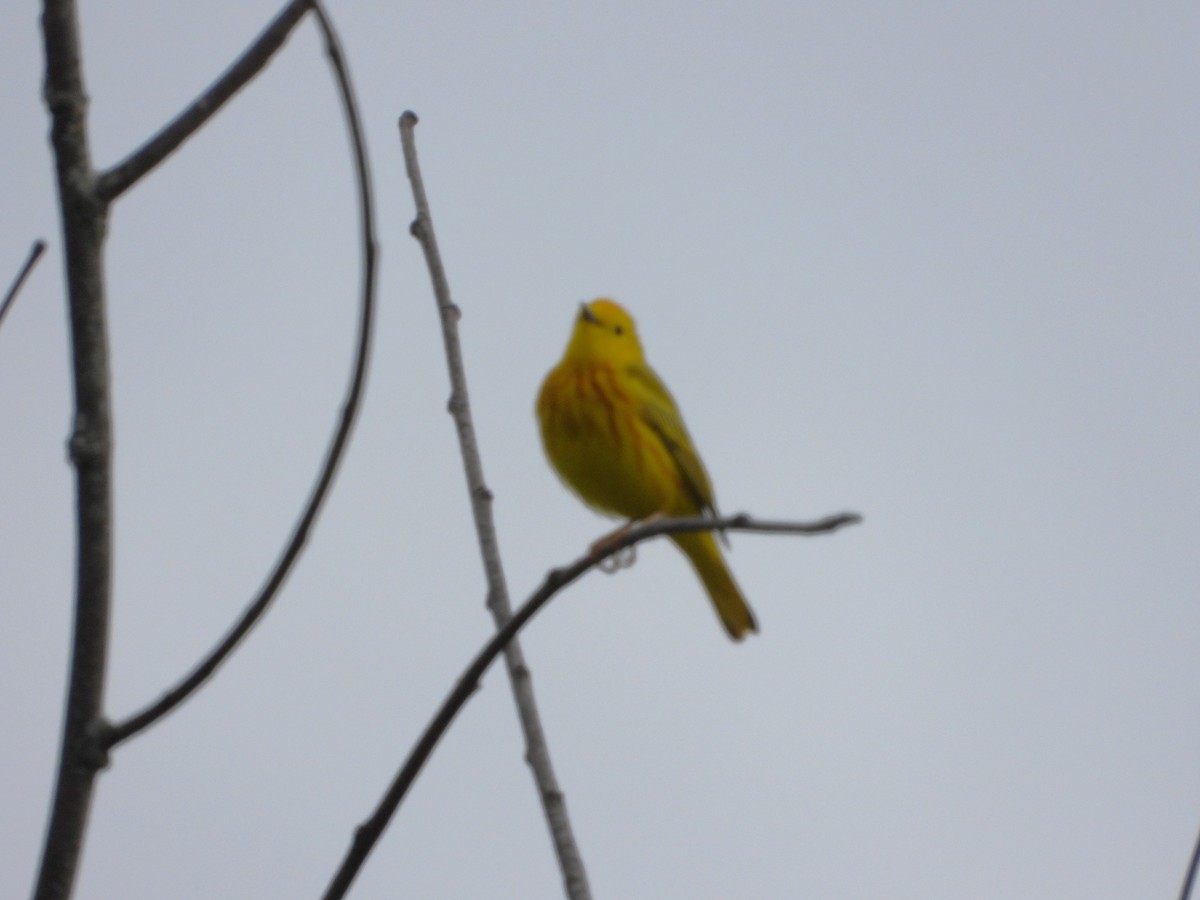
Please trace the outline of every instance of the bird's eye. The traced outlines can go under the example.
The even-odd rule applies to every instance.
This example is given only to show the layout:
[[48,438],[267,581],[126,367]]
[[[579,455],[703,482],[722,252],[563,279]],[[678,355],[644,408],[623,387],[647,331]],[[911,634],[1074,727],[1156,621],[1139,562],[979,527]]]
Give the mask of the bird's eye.
[[623,326],[617,325],[614,328],[615,334],[620,335],[624,332]]

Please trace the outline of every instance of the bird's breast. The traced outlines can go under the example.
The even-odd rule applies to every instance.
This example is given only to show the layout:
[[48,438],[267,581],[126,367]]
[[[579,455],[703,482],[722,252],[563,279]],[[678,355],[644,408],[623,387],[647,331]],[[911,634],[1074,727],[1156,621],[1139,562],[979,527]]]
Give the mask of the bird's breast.
[[560,367],[549,374],[539,395],[537,410],[544,447],[549,459],[561,478],[589,504],[603,512],[629,518],[639,518],[672,508],[679,489],[678,471],[659,438],[642,420],[636,399],[613,368],[602,365]]

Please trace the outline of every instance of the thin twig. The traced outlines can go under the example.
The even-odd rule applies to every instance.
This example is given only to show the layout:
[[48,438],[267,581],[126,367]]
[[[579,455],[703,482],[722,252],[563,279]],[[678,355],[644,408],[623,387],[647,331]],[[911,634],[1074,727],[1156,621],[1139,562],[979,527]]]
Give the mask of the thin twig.
[[325,35],[328,57],[338,85],[353,149],[358,183],[362,253],[362,288],[359,332],[352,376],[342,407],[341,416],[309,500],[283,552],[259,593],[222,641],[193,671],[155,703],[125,721],[110,728],[103,736],[105,748],[112,747],[142,730],[171,711],[209,678],[267,610],[301,552],[326,497],[344,453],[360,404],[367,372],[375,305],[375,268],[376,246],[372,193],[366,149],[357,106],[348,71],[330,22],[318,3],[313,4],[319,26]]
[[76,585],[71,656],[58,770],[34,900],[65,900],[70,896],[80,857],[96,776],[104,760],[95,751],[94,731],[102,720],[112,580],[112,425],[103,254],[108,208],[97,196],[88,140],[87,101],[81,62],[77,14],[73,0],[44,0],[42,24],[46,63],[44,98],[52,118],[51,139],[56,166],[70,322],[75,409],[69,451],[76,477]]
[[812,523],[784,522],[756,522],[745,514],[724,518],[661,519],[633,527],[598,553],[588,553],[565,567],[549,572],[543,583],[479,652],[467,667],[417,742],[372,815],[357,828],[350,848],[333,880],[323,896],[325,900],[336,900],[343,897],[436,745],[465,703],[478,688],[481,677],[501,650],[550,599],[589,570],[629,547],[661,535],[721,529],[765,533],[815,535],[829,533],[861,521],[859,515],[847,513],[827,517]]
[[[512,615],[492,513],[492,494],[486,485],[472,418],[457,325],[461,311],[453,304],[438,246],[417,157],[414,134],[417,116],[408,110],[400,118],[400,131],[407,173],[412,186],[417,213],[411,229],[424,251],[442,324],[445,351],[452,389],[449,407],[457,431],[474,520],[488,587],[487,602],[497,629],[505,627]],[[568,897],[572,900],[587,900],[591,897],[585,869],[566,808],[565,797],[555,775],[534,694],[531,674],[517,640],[504,645],[507,670],[526,743],[526,755],[551,835]]]
[[5,316],[27,278],[46,248],[46,242],[38,238],[34,243],[25,261],[9,289],[0,303],[0,323],[1,325]]
[[1179,900],[1189,900],[1197,875],[1197,870],[1200,865],[1200,835],[1198,835],[1194,845],[1185,878],[1179,896]]
[[261,71],[282,46],[291,32],[312,5],[312,0],[291,0],[235,63],[189,106],[148,141],[122,161],[98,177],[97,194],[105,201],[113,200],[153,169],[193,134],[239,90]]

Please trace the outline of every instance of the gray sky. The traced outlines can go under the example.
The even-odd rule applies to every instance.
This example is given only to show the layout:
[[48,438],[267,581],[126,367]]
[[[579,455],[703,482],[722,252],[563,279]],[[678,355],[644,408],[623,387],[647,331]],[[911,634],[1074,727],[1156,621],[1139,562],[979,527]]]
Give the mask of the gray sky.
[[[78,897],[315,897],[450,683],[491,630],[452,427],[436,316],[411,221],[394,121],[411,107],[441,244],[458,304],[473,401],[511,592],[518,599],[609,527],[561,488],[543,460],[531,412],[534,394],[565,343],[575,303],[609,293],[634,312],[651,361],[676,394],[726,510],[797,519],[856,509],[867,523],[830,539],[735,536],[730,562],[761,623],[761,636],[731,645],[681,556],[659,541],[616,578],[593,573],[534,620],[525,638],[550,742],[597,897],[1172,898],[1200,821],[1200,254],[1200,10],[1195,3],[825,4],[334,4],[370,135],[382,244],[379,329],[364,411],[329,506],[276,608],[215,681],[174,716],[119,750],[99,783]],[[107,255],[116,414],[116,579],[108,710],[120,718],[157,696],[213,643],[259,586],[312,482],[349,372],[358,278],[353,183],[339,109],[313,25],[305,23],[274,64],[232,106],[115,208]],[[32,881],[57,752],[72,596],[72,478],[64,453],[71,408],[59,237],[34,3],[0,4],[1,280],[5,285],[37,235],[52,247],[0,332],[0,699],[0,895],[23,896]],[[450,732],[364,871],[354,897],[556,897],[559,883],[502,673],[494,671]],[[273,2],[145,3],[82,4],[94,155],[102,167],[120,158],[203,88],[277,9]]]

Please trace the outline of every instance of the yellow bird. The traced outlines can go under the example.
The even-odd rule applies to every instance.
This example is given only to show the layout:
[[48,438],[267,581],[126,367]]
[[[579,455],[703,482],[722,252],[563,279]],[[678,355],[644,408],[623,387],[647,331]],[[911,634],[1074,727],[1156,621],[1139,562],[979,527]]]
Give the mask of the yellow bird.
[[[656,515],[677,517],[717,515],[710,481],[671,394],[646,362],[631,316],[614,301],[603,297],[582,305],[563,358],[547,375],[537,400],[537,415],[546,456],[564,482],[590,506],[605,514],[637,520]],[[757,630],[755,619],[730,572],[711,532],[674,535],[670,538],[688,558],[709,595],[726,630],[735,641]]]

